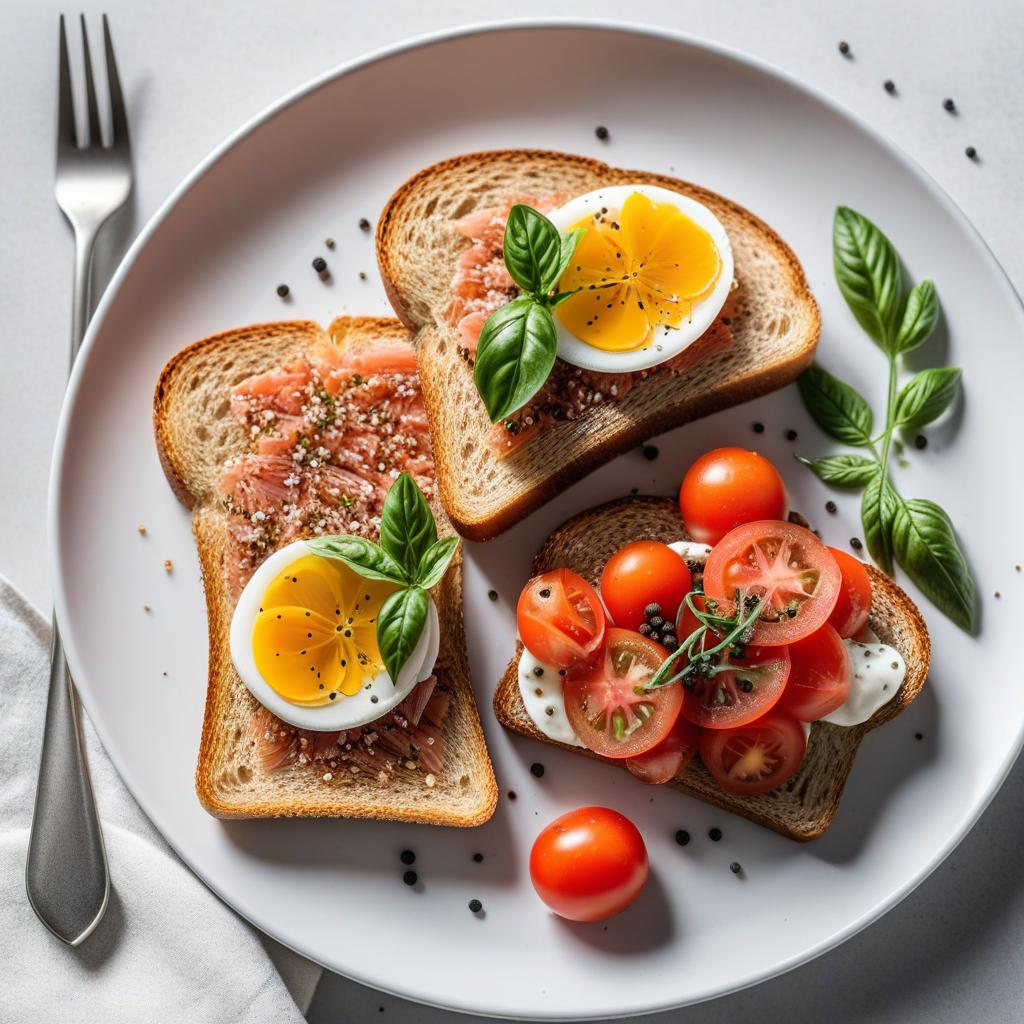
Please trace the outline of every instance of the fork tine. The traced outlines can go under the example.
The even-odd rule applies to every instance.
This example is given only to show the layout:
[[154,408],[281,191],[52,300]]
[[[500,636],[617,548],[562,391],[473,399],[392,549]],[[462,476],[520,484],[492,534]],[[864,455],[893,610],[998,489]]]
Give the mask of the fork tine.
[[102,17],[104,36],[105,52],[112,120],[112,144],[128,147],[130,143],[126,110],[123,94],[117,68],[107,15],[105,13]]
[[64,16],[60,15],[59,50],[58,130],[58,148],[77,146],[75,123],[75,118]]
[[89,146],[102,146],[102,135],[100,126],[88,38],[85,17],[82,13],[80,17],[87,102],[89,133]]

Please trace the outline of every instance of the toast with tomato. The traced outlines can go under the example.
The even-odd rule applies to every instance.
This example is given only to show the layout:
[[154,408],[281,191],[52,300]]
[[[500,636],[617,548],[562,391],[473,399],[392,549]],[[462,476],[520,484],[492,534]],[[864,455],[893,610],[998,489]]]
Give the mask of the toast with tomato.
[[[757,683],[746,692],[734,686],[728,699],[702,701],[702,686],[671,685],[654,691],[643,713],[662,738],[654,749],[626,763],[621,742],[615,758],[604,757],[588,748],[550,738],[538,728],[525,707],[519,680],[523,641],[517,639],[516,652],[495,693],[493,704],[498,721],[513,732],[627,768],[644,781],[663,782],[686,794],[745,817],[794,840],[807,841],[821,836],[834,820],[857,750],[867,733],[898,715],[920,693],[929,669],[930,643],[926,626],[914,602],[887,575],[856,561],[858,578],[869,580],[870,608],[835,599],[840,559],[829,559],[827,621],[809,606],[791,618],[786,605],[768,622],[755,607],[751,615],[768,642],[792,645],[756,648],[757,632],[736,630],[739,643],[750,642],[739,656]],[[676,605],[690,586],[689,575],[673,589],[671,566],[649,563],[650,575],[667,593],[632,595],[603,579],[600,601],[593,590],[638,540],[658,547],[689,539],[676,502],[667,498],[639,496],[613,501],[576,516],[555,530],[534,557],[533,577],[563,569],[582,577],[578,589],[592,596],[568,594],[567,615],[576,622],[566,633],[571,648],[585,657],[588,629],[604,628],[606,649],[634,666],[648,664],[647,678],[698,622],[685,610],[677,627],[668,628],[642,604],[657,597],[659,605]],[[831,621],[848,635],[864,625],[864,614],[878,642],[896,650],[907,668],[897,691],[861,723],[845,727],[818,720],[811,724],[805,741],[801,724],[838,705],[829,692],[787,689],[780,695],[779,658],[784,659],[786,674],[800,656],[822,659],[822,674],[826,674],[829,636],[839,636]],[[799,766],[781,785],[764,792],[727,792],[722,786],[721,743],[743,730],[722,728],[719,715],[734,715],[733,721],[767,723],[784,757],[788,747],[798,748]],[[586,744],[602,750],[602,737],[580,732],[609,729],[607,718],[571,712],[572,693],[583,693],[595,673],[567,673],[563,683],[568,723]],[[723,598],[723,583],[710,578],[717,570],[709,556],[696,604],[703,610],[705,599]],[[806,529],[791,527],[810,546],[828,552]],[[675,758],[686,766],[674,776],[658,775]],[[542,584],[540,599],[552,599],[552,587]],[[692,755],[699,733],[700,756]],[[771,705],[766,712],[751,699]],[[784,532],[790,524],[779,522],[777,531]],[[617,626],[603,628],[605,616]],[[713,762],[714,775],[701,759]],[[805,639],[797,634],[815,628]],[[686,663],[681,658],[672,671]]]
[[[414,332],[424,399],[434,442],[440,499],[459,534],[478,541],[498,535],[583,476],[655,434],[780,388],[795,379],[813,358],[821,328],[818,308],[795,254],[767,224],[735,202],[705,188],[656,173],[625,170],[579,156],[532,150],[505,150],[462,155],[423,169],[400,187],[386,205],[375,231],[378,263],[386,291],[397,316]],[[672,359],[616,373],[613,358],[589,365],[555,359],[545,383],[533,396],[495,410],[483,401],[476,382],[488,316],[518,293],[502,259],[502,234],[514,203],[549,212],[596,190],[627,187],[677,194],[709,210],[728,237],[733,278],[729,297],[701,336]],[[672,299],[677,308],[674,337],[687,328],[687,305]],[[630,302],[630,312],[650,311],[656,303]],[[505,382],[526,374],[502,370]]]

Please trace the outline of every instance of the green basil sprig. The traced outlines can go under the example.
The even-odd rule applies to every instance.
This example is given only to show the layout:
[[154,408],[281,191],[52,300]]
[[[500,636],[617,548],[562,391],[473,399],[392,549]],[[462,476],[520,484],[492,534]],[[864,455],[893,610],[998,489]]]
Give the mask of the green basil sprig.
[[844,454],[818,458],[796,457],[826,483],[839,488],[863,488],[861,515],[868,552],[887,574],[898,563],[927,597],[961,628],[973,632],[976,621],[976,587],[949,516],[932,501],[902,498],[889,478],[888,465],[892,448],[901,446],[895,433],[920,429],[935,420],[954,403],[962,371],[948,367],[924,369],[899,388],[899,358],[927,340],[939,317],[939,300],[932,282],[922,281],[905,293],[901,260],[889,239],[867,217],[842,206],[836,212],[832,239],[836,281],[855,318],[887,357],[889,370],[885,430],[873,437],[873,414],[868,402],[855,389],[815,364],[802,374],[797,385],[808,412],[821,429],[832,438],[863,450],[867,454]]
[[377,617],[376,638],[384,665],[394,684],[420,639],[427,620],[430,600],[427,591],[440,581],[448,567],[458,545],[458,537],[438,538],[435,520],[427,501],[411,476],[402,472],[389,490],[382,511],[379,544],[360,537],[344,535],[325,535],[307,540],[307,546],[318,555],[338,559],[363,578],[394,583],[399,587],[383,603]]
[[555,293],[558,282],[572,258],[584,230],[562,233],[541,213],[527,205],[517,204],[511,208],[504,232],[503,255],[508,272],[522,293],[490,315],[484,325],[479,338],[474,369],[474,380],[492,422],[497,422],[520,408],[544,385],[554,364],[557,347],[556,332],[552,310],[576,291]]

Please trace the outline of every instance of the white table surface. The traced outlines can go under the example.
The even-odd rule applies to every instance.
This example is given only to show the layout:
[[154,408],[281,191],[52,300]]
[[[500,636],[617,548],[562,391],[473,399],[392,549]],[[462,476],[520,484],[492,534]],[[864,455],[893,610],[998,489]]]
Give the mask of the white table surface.
[[[1024,246],[1020,245],[1024,158],[1024,9],[1018,0],[891,0],[696,2],[692,0],[631,0],[627,7],[607,0],[519,0],[355,2],[351,0],[110,0],[85,4],[97,43],[100,11],[109,13],[130,110],[137,175],[133,214],[118,226],[125,241],[136,233],[181,178],[234,128],[314,75],[371,49],[443,27],[510,16],[583,15],[666,26],[730,44],[795,73],[876,125],[933,175],[977,226],[1019,290],[1024,289]],[[1019,1021],[1024,1003],[1024,884],[1019,867],[1024,846],[1024,768],[1019,765],[979,825],[933,877],[887,917],[845,945],[797,971],[743,993],[664,1018],[703,1022],[796,1019],[918,1022]],[[0,285],[3,329],[0,348],[0,570],[42,606],[48,602],[45,513],[50,451],[63,388],[70,319],[71,237],[53,199],[57,0],[6,0],[0,31]],[[406,1024],[441,1021],[450,1015],[386,997],[332,975],[323,980],[309,1016],[313,1024],[378,1019]],[[120,252],[100,261],[103,282]],[[941,109],[946,95],[957,101],[956,116]],[[852,60],[837,53],[840,39],[850,42]],[[892,97],[881,86],[888,77],[898,86]],[[978,161],[965,158],[966,145],[977,147]]]

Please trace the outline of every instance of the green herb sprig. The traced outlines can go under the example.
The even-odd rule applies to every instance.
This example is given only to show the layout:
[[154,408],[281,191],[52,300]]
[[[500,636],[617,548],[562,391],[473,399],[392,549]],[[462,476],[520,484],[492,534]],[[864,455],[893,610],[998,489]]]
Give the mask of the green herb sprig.
[[376,636],[384,666],[396,686],[401,671],[420,639],[427,620],[430,599],[427,591],[440,581],[448,567],[458,545],[458,537],[439,538],[433,514],[424,496],[411,476],[402,472],[389,489],[382,511],[379,544],[360,537],[344,535],[325,535],[307,540],[307,546],[318,555],[338,559],[363,578],[394,583],[399,587],[383,603],[377,617]]
[[901,448],[897,433],[918,430],[937,419],[954,401],[961,379],[960,369],[945,367],[921,370],[900,389],[900,359],[930,337],[939,316],[939,301],[932,281],[921,281],[906,292],[900,256],[888,238],[867,218],[848,207],[837,208],[833,232],[834,271],[838,287],[860,325],[886,356],[889,365],[885,428],[876,435],[871,405],[852,387],[815,364],[800,376],[797,388],[810,415],[828,436],[862,450],[867,454],[843,454],[817,458],[795,456],[829,486],[852,489],[863,488],[861,515],[868,551],[881,568],[891,575],[897,563],[936,606],[965,631],[974,632],[976,621],[976,587],[948,513],[931,500],[903,498],[894,487],[888,471],[892,450]]
[[517,204],[510,211],[503,236],[503,254],[506,268],[522,294],[489,315],[480,334],[475,361],[474,380],[492,422],[497,422],[523,406],[546,382],[556,359],[557,341],[552,310],[576,291],[556,293],[557,284],[573,256],[584,230],[561,232],[541,213],[527,205]]

